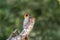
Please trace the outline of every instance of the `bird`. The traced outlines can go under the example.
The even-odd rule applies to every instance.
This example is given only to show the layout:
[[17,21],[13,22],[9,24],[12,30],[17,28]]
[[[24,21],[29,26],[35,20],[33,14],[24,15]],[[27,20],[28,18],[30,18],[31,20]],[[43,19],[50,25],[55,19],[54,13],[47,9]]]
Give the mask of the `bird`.
[[34,24],[35,18],[33,17],[31,17],[31,15],[27,13],[25,15],[24,13],[24,18],[23,25],[23,29],[21,33],[20,34],[21,38],[25,38],[25,40],[28,40],[28,36],[29,34],[32,30]]
[[25,15],[24,13],[24,18],[23,25],[23,29],[27,29],[30,23],[30,14],[26,13]]

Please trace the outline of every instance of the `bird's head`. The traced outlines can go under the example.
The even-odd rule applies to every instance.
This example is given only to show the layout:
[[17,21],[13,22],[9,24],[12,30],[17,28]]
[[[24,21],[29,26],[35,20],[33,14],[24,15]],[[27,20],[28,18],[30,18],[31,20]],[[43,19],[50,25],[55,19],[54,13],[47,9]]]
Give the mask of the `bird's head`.
[[29,16],[29,14],[27,12],[25,15],[24,13],[24,18],[28,18]]

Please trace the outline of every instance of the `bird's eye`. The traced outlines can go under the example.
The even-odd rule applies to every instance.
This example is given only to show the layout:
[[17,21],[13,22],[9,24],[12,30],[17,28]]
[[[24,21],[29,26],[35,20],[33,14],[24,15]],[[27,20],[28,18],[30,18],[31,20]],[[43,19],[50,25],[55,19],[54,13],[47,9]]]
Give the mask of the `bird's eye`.
[[26,17],[30,15],[26,14]]

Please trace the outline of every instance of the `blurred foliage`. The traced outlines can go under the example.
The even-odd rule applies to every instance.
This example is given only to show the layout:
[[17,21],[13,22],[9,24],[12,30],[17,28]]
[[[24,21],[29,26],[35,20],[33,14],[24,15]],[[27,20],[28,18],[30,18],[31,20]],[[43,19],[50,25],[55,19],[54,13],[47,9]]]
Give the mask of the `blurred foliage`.
[[28,13],[32,15],[33,16],[35,16],[36,20],[34,27],[34,28],[30,34],[30,38],[28,39],[33,40],[60,40],[60,0],[0,0],[0,40],[6,40],[9,36],[13,30],[18,29],[19,29],[20,32],[22,29],[22,24],[24,19],[23,16],[25,13]]

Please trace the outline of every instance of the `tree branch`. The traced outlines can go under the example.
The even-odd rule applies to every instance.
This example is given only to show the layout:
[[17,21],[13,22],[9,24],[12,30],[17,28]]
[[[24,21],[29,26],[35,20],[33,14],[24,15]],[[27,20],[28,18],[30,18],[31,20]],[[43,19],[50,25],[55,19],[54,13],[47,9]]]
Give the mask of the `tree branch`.
[[[30,24],[27,29],[23,29],[21,33],[18,34],[20,35],[16,35],[16,32],[19,30],[15,30],[14,32],[12,32],[10,36],[7,40],[28,40],[28,36],[31,31],[33,28],[35,22],[35,18],[31,18]],[[14,35],[15,35],[15,36],[14,37]]]

